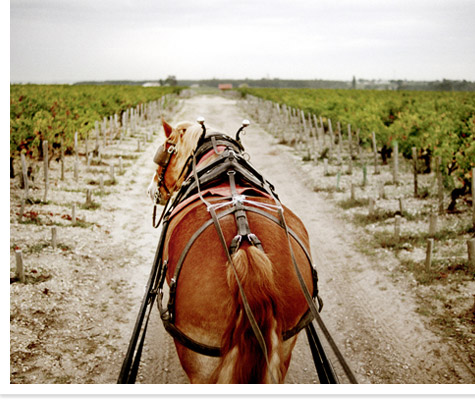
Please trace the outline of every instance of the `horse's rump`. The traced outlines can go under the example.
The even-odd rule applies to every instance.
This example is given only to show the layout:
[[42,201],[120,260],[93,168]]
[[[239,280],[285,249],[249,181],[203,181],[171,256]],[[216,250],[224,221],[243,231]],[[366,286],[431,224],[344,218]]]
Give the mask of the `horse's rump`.
[[[177,280],[175,307],[175,325],[188,336],[198,342],[213,346],[220,346],[222,337],[227,325],[227,318],[232,315],[233,298],[228,285],[226,269],[228,260],[214,225],[209,225],[195,241],[187,253]],[[275,285],[281,295],[286,296],[282,300],[282,330],[286,331],[294,327],[308,308],[293,266],[285,230],[273,221],[255,212],[247,211],[250,229],[260,239],[264,251],[272,264]],[[182,209],[173,219],[167,232],[165,257],[168,261],[167,282],[173,277],[175,268],[190,239],[203,224],[210,219],[210,215],[203,203],[199,200]],[[298,264],[308,288],[312,292],[312,272],[306,254],[295,240],[291,237],[291,244]],[[306,230],[300,220],[287,208],[284,213],[288,227],[298,234],[307,249],[309,248]],[[229,213],[220,219],[220,224],[228,246],[236,233],[236,225],[234,215]],[[269,203],[269,198],[249,197],[250,201]],[[240,249],[245,250],[250,246],[244,241]],[[267,211],[277,218],[278,212]],[[208,198],[207,201],[213,202],[213,198]]]

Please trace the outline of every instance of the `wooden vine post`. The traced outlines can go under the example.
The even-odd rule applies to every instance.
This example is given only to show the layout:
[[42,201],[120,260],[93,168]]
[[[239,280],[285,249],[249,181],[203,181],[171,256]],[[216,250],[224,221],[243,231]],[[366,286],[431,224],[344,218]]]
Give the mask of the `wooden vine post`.
[[399,168],[398,153],[399,155],[398,148],[398,143],[399,142],[395,141],[393,147],[393,182],[394,184],[398,184],[399,177],[398,172]]
[[360,128],[358,128],[356,132],[356,153],[359,160],[361,156],[360,138],[359,136],[360,130]]
[[364,163],[362,168],[363,174],[363,180],[362,185],[364,188],[367,184],[367,167],[365,163]]
[[61,171],[61,181],[64,181],[65,179],[65,154],[64,150],[63,139],[61,139],[60,150]]
[[115,168],[114,164],[111,164],[110,167],[110,179],[113,185],[115,182]]
[[441,158],[442,157],[438,156],[436,158],[436,173],[438,192],[438,210],[439,214],[443,214],[444,212],[444,200],[443,185],[442,170],[441,172],[442,167]]
[[22,252],[21,250],[17,250],[15,251],[16,263],[16,275],[20,282],[23,283],[25,282],[25,278],[23,262],[23,257]]
[[434,243],[434,239],[430,238],[427,241],[426,255],[425,266],[425,267],[428,272],[431,268],[432,262],[432,256]]
[[467,240],[468,260],[468,264],[469,266],[472,270],[475,269],[475,239],[473,238],[468,240]]
[[75,158],[74,169],[74,178],[76,182],[77,182],[79,178],[79,174],[78,172],[79,168],[78,165],[79,161],[78,152],[78,134],[79,133],[75,132],[74,139]]
[[338,134],[338,163],[341,164],[342,150],[342,135],[341,126],[340,122],[337,122]]
[[429,235],[430,237],[434,237],[437,231],[437,215],[433,213],[430,214],[429,223]]
[[352,174],[353,163],[352,160],[353,152],[352,139],[351,124],[348,124],[348,130],[349,148],[349,161],[348,174]]
[[44,139],[43,144],[43,148],[44,168],[44,179],[45,183],[44,200],[45,204],[47,201],[48,189],[49,185],[48,172],[48,141]]
[[394,233],[395,243],[398,244],[400,243],[400,233],[401,221],[401,217],[400,215],[396,215],[395,218],[395,222]]
[[71,221],[72,225],[76,225],[76,204],[75,202],[72,206],[72,208]]
[[377,146],[376,141],[376,137],[375,132],[372,132],[372,142],[374,158],[374,174],[379,174],[378,159]]
[[414,178],[414,197],[418,198],[417,197],[418,195],[418,182],[417,163],[417,149],[416,147],[412,147],[413,170]]
[[90,207],[92,204],[92,193],[91,189],[86,189],[86,203],[85,203],[87,207]]
[[331,159],[333,155],[334,136],[331,120],[332,119],[328,119],[329,132],[330,138],[329,156],[330,160]]
[[369,198],[368,211],[368,215],[371,219],[374,215],[375,211],[375,202],[374,198]]
[[52,248],[56,248],[57,246],[57,227],[52,227],[52,243],[51,241]]
[[356,200],[355,189],[355,184],[352,183],[350,187],[350,195],[351,201],[355,201]]
[[29,195],[29,185],[27,169],[25,154],[21,153],[21,161],[22,169],[23,185],[25,190],[25,194],[24,198],[25,200],[28,199]]
[[471,188],[472,190],[472,220],[473,226],[475,229],[475,168],[472,168]]

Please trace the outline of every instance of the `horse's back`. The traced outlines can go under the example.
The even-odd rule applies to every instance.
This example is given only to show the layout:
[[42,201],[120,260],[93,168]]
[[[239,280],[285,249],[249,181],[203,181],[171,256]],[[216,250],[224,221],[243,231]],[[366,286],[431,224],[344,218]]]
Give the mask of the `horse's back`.
[[[185,250],[189,247],[178,277],[175,307],[177,327],[186,326],[190,336],[205,344],[219,345],[220,337],[226,325],[225,318],[231,314],[230,309],[233,296],[229,292],[227,281],[226,265],[228,260],[215,226],[211,224],[199,235],[189,248],[190,240],[211,217],[204,204],[199,200],[182,209],[171,222],[167,240],[168,270],[167,277],[168,281],[173,277],[177,264]],[[284,330],[288,330],[295,326],[308,307],[299,283],[292,260],[286,232],[280,225],[273,220],[253,211],[247,211],[250,230],[260,239],[264,251],[272,263],[275,285],[285,297],[283,301],[283,322]],[[286,208],[284,214],[288,228],[293,231],[300,240],[302,245],[290,236],[293,251],[300,270],[310,292],[313,290],[311,266],[303,249],[309,250],[309,245],[307,231],[298,217]],[[228,246],[237,233],[234,215],[230,213],[220,218],[219,223]],[[266,210],[266,213],[279,219],[278,211]],[[250,198],[254,202],[263,202],[268,203],[269,199],[259,198]],[[245,250],[249,247],[249,243],[244,240],[240,247]],[[186,316],[182,322],[181,314]]]

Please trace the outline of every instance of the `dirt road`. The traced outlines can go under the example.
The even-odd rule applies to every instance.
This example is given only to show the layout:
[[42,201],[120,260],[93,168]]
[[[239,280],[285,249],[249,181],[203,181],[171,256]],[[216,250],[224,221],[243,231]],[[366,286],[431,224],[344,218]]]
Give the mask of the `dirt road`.
[[[391,279],[388,262],[372,260],[354,248],[352,228],[321,195],[312,191],[311,183],[300,167],[299,161],[288,148],[277,144],[275,139],[257,126],[250,125],[242,142],[250,155],[252,164],[275,186],[282,201],[301,217],[309,232],[314,257],[320,277],[320,289],[325,305],[322,316],[360,383],[472,383],[474,375],[462,360],[458,360],[456,351],[441,343],[438,338],[425,328],[423,318],[415,312],[415,304],[403,279],[396,283]],[[218,97],[195,97],[185,101],[180,113],[174,117],[173,123],[183,120],[191,120],[200,115],[205,117],[207,125],[233,135],[246,115],[237,106],[235,100]],[[290,383],[315,383],[315,372],[305,335],[301,332],[286,381]],[[155,366],[163,372],[158,378],[153,379],[157,382],[184,382],[181,372],[177,371],[172,346],[168,344],[162,353],[165,363]],[[334,364],[342,382],[347,382],[341,369]]]
[[[414,300],[406,279],[391,272],[388,260],[373,259],[358,251],[354,245],[355,230],[322,194],[313,192],[311,180],[301,168],[300,159],[257,125],[250,125],[243,141],[252,163],[275,187],[282,201],[298,215],[306,225],[310,236],[313,257],[320,277],[319,287],[324,303],[322,317],[360,383],[474,383],[474,374],[453,346],[444,344],[425,326],[424,318],[416,313]],[[152,206],[146,195],[147,186],[155,167],[152,158],[155,148],[163,139],[161,134],[132,165],[120,179],[115,192],[103,199],[102,212],[93,213],[94,220],[101,221],[102,236],[94,242],[98,249],[93,253],[106,255],[104,276],[111,276],[116,281],[114,289],[108,285],[94,293],[111,301],[104,315],[113,313],[117,319],[109,330],[114,333],[112,340],[113,350],[108,356],[108,365],[92,354],[89,358],[97,359],[99,363],[87,375],[87,383],[112,383],[116,380],[143,294],[158,239],[159,231],[151,227]],[[172,338],[165,332],[155,309],[148,333],[138,383],[188,383],[187,379],[177,359]],[[233,135],[246,115],[236,100],[214,96],[198,96],[181,101],[182,105],[170,120],[172,124],[185,120],[193,120],[200,115],[205,117],[207,125]],[[301,332],[286,381],[290,383],[315,383],[316,376],[305,334]],[[21,382],[41,383],[49,381],[31,368],[23,372],[22,379],[13,374],[11,379]],[[84,383],[84,375],[70,368],[70,383]],[[101,311],[88,307],[92,321],[100,321]],[[112,323],[110,317],[90,331],[96,332]],[[342,383],[347,381],[335,360],[335,368]],[[87,358],[75,354],[72,365]],[[34,368],[40,368],[40,361],[36,361]],[[83,260],[80,264],[87,266],[87,261]],[[12,299],[18,295],[12,291]]]

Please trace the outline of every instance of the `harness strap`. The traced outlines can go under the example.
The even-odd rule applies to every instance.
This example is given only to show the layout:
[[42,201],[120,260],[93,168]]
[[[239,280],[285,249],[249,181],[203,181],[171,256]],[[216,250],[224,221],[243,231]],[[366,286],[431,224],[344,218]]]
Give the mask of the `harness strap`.
[[[219,347],[205,346],[204,349],[198,346],[203,344],[197,342],[197,346],[193,346],[195,341],[185,335],[177,328],[173,325],[174,315],[174,307],[176,288],[180,272],[186,257],[193,244],[204,231],[207,228],[214,222],[212,217],[195,232],[184,247],[175,267],[174,274],[171,284],[169,297],[169,301],[166,308],[163,307],[161,298],[157,298],[157,304],[162,320],[167,323],[166,328],[171,330],[175,334],[181,334],[181,340],[187,340],[185,345],[190,348],[199,353],[216,356],[215,353],[208,354],[204,351],[219,351]],[[309,309],[302,317],[294,328],[283,332],[283,337],[284,341],[290,338],[303,329],[313,318]],[[274,216],[268,213],[254,207],[244,205],[243,208],[248,211],[260,214],[281,226],[280,221]],[[289,229],[290,234],[303,250],[310,264],[312,263],[309,253],[301,240],[293,230]],[[225,216],[235,212],[236,207],[234,206],[217,214],[218,221]],[[162,289],[168,265],[167,260],[163,264],[163,271],[159,286],[159,291]],[[162,293],[158,294],[163,297]],[[230,251],[233,249],[231,245]]]
[[[214,209],[210,203],[204,199],[201,193],[200,182],[196,170],[196,157],[193,152],[193,175],[197,184],[199,196],[202,201],[207,207],[209,211],[221,242],[226,254],[229,263],[233,271],[242,301],[243,307],[250,323],[252,329],[258,341],[260,347],[263,353],[268,367],[270,367],[267,350],[266,343],[254,317],[238,275],[236,268],[230,254],[220,225]],[[269,373],[274,383],[277,383],[272,373]]]
[[[284,224],[284,230],[286,231],[287,239],[290,250],[292,260],[294,267],[296,273],[302,289],[303,293],[311,311],[335,354],[340,362],[347,376],[351,383],[356,384],[357,382],[355,377],[350,368],[324,324],[312,298],[311,297],[309,292],[296,261],[294,253],[291,245],[289,233],[287,224],[285,222],[285,218],[283,214],[283,210],[279,210],[281,215],[281,218]],[[280,203],[277,199],[275,203]]]
[[306,334],[309,341],[309,344],[314,361],[319,380],[321,384],[333,384],[338,383],[338,379],[334,371],[330,361],[327,359],[325,351],[319,339],[315,329],[312,322],[306,328]]

